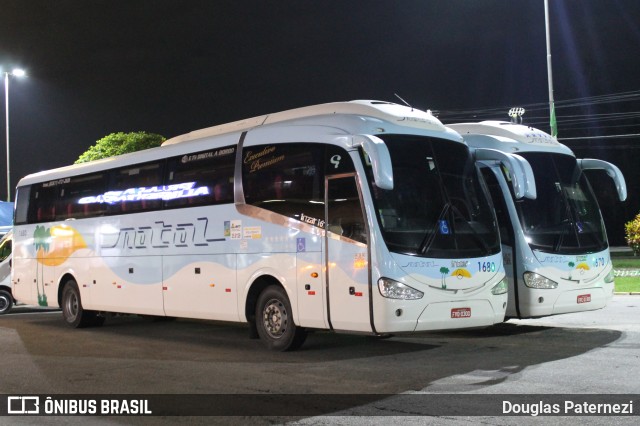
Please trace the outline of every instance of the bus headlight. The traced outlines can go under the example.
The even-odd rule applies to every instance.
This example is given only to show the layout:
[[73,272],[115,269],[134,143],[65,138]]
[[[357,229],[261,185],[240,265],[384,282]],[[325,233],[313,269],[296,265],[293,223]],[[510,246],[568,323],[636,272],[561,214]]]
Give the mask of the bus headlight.
[[536,273],[530,272],[524,272],[524,279],[526,287],[541,289],[552,289],[558,287],[558,283]]
[[508,279],[505,277],[497,284],[491,289],[491,293],[494,295],[498,295],[507,293],[508,291]]
[[383,278],[378,279],[378,287],[380,292],[383,297],[394,299],[411,300],[419,299],[423,297],[424,293],[404,284],[388,278]]
[[614,281],[614,271],[612,268],[606,276],[605,275],[604,282],[607,283],[613,283]]

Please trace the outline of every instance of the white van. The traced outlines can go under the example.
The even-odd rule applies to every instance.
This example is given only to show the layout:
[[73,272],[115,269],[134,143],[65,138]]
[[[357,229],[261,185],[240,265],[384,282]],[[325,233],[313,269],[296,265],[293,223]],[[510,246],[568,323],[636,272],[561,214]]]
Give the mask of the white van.
[[9,232],[4,235],[0,241],[0,315],[8,313],[15,303],[12,293],[11,277],[12,249],[12,232]]

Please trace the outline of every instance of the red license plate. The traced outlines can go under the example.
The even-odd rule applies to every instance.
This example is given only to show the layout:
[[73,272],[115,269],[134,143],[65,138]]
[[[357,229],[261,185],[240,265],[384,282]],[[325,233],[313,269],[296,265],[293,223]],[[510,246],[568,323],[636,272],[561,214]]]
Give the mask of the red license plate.
[[470,318],[471,316],[471,309],[469,308],[454,308],[452,309],[451,310],[451,318]]
[[591,295],[589,294],[586,294],[582,295],[578,295],[577,298],[577,304],[587,303],[591,302]]

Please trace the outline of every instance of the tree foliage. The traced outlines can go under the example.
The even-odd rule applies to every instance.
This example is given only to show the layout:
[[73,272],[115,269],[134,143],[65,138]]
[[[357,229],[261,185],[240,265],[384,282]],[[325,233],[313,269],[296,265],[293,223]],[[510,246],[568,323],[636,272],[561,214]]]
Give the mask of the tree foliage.
[[625,224],[625,231],[627,243],[632,249],[636,256],[640,254],[640,212],[633,220]]
[[131,133],[118,132],[106,136],[99,140],[79,157],[75,162],[76,164],[91,161],[146,149],[160,146],[167,138],[157,134],[142,132],[129,132]]

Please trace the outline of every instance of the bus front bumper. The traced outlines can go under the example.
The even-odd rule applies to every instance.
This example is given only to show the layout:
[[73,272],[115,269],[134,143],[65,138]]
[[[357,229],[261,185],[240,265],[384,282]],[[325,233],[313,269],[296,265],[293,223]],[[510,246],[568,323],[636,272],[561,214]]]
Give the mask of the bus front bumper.
[[484,327],[503,322],[505,314],[505,310],[507,299],[506,294],[503,296],[497,296],[490,300],[470,300],[459,302],[442,302],[432,303],[427,306],[417,320],[415,331],[440,330],[481,327]]
[[[600,309],[604,308],[612,298],[614,289],[613,283],[607,283],[600,287],[596,287],[568,290],[558,294],[556,300],[552,303],[542,303],[538,306],[534,303],[529,303],[529,309],[526,309],[526,305],[521,304],[521,316],[524,318],[545,316],[569,313],[581,312]],[[538,300],[538,296],[548,299],[550,294],[540,290],[531,296],[534,302]]]

